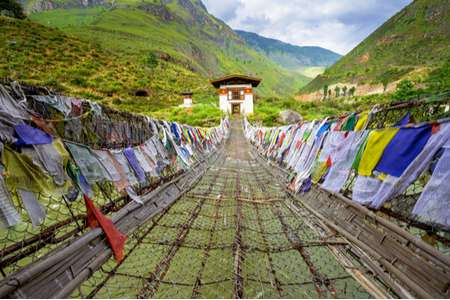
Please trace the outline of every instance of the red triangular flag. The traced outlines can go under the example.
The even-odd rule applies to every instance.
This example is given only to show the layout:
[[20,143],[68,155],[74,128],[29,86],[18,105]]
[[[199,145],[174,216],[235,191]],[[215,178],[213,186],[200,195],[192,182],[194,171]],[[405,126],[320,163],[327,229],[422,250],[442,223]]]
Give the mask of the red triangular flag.
[[123,257],[123,253],[125,242],[128,237],[120,232],[115,226],[110,219],[103,215],[99,209],[94,205],[92,201],[88,196],[84,195],[85,202],[87,211],[87,225],[92,228],[101,227],[104,232],[113,252],[115,258],[117,262],[122,261]]
[[332,165],[332,161],[331,156],[328,156],[328,158],[326,162],[327,167],[331,167]]
[[435,123],[433,124],[432,125],[432,134],[436,134],[440,129],[440,125],[439,123]]

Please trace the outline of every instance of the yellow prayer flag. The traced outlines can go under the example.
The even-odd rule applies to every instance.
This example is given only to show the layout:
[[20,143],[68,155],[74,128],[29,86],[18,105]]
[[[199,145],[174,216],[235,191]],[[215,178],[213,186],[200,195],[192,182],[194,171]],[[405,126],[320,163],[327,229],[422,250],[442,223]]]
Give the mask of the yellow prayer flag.
[[374,130],[369,133],[367,144],[363,153],[361,159],[358,170],[359,175],[367,176],[371,176],[374,169],[378,163],[386,147],[399,130],[398,128],[387,128],[380,130]]
[[370,112],[366,111],[359,114],[359,118],[355,126],[354,131],[358,131],[362,130],[367,122],[369,113]]

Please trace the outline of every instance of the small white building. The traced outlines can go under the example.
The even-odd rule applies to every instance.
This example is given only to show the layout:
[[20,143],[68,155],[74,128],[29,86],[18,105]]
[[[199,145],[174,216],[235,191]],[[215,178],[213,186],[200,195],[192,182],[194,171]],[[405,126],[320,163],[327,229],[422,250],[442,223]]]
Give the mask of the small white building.
[[181,95],[183,100],[183,104],[179,106],[186,108],[192,108],[192,99],[193,93],[191,92],[182,92]]
[[214,87],[218,89],[220,109],[226,113],[241,114],[247,115],[253,113],[253,89],[257,87],[261,81],[261,79],[253,77],[241,75],[230,75],[210,81]]

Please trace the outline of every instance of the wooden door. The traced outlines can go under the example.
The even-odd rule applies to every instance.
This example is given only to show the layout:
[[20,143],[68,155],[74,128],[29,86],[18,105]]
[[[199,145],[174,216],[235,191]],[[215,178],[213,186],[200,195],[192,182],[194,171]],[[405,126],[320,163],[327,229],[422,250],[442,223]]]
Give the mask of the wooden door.
[[235,114],[240,114],[240,104],[232,104],[232,113]]

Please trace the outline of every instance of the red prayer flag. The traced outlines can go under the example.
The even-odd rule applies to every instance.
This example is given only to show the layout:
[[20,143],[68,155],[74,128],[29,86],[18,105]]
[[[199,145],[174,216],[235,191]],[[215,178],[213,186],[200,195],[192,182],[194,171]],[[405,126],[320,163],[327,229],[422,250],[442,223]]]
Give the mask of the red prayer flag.
[[115,258],[118,263],[122,261],[123,257],[123,252],[126,241],[128,237],[120,232],[115,226],[110,219],[103,215],[100,210],[96,207],[92,201],[88,196],[84,195],[84,198],[87,210],[87,225],[92,228],[101,227],[104,232],[113,252]]
[[436,134],[440,129],[440,125],[439,123],[435,123],[433,124],[432,125],[432,134]]
[[327,167],[331,167],[332,165],[332,161],[331,156],[328,156],[328,158],[326,162]]
[[279,145],[281,146],[285,138],[286,134],[283,132],[279,141]]

